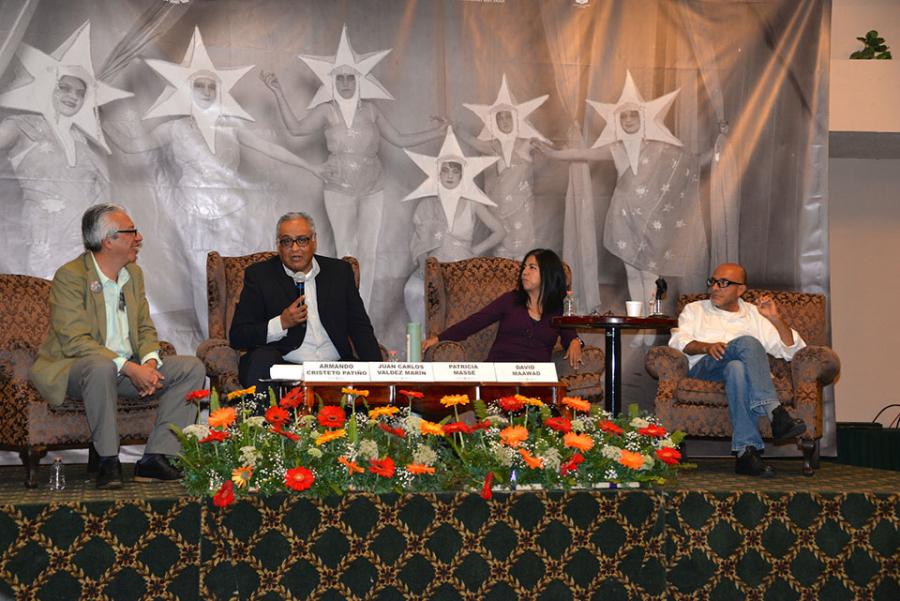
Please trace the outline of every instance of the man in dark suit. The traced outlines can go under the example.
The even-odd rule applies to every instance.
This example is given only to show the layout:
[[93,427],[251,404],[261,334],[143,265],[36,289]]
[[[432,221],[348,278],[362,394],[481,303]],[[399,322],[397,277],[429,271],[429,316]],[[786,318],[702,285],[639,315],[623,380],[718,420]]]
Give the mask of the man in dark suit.
[[278,220],[276,232],[278,256],[246,268],[243,289],[233,318],[229,336],[232,346],[249,350],[240,360],[239,378],[243,386],[257,385],[261,379],[268,378],[271,366],[280,363],[302,363],[306,361],[380,361],[381,353],[372,326],[356,286],[352,269],[345,261],[316,255],[316,236],[314,220],[308,215],[299,212],[286,214]]
[[56,270],[50,293],[50,329],[30,373],[31,381],[50,405],[61,405],[67,395],[83,400],[92,441],[89,469],[99,457],[95,486],[101,489],[122,488],[122,481],[116,415],[117,397],[159,399],[156,424],[148,439],[143,458],[134,466],[135,481],[178,480],[182,474],[168,462],[182,448],[169,426],[185,427],[196,419],[196,408],[185,402],[185,394],[203,387],[205,380],[203,364],[195,357],[179,356],[159,357],[160,347],[145,293],[143,275],[136,262],[143,238],[123,208],[110,204],[100,204],[89,208],[83,215],[82,230],[85,252]]

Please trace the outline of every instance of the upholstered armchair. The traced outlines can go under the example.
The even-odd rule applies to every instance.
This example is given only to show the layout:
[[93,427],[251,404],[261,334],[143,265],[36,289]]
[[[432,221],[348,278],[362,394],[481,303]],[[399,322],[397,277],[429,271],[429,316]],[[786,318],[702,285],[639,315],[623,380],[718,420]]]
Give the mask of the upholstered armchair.
[[[817,294],[759,290],[749,290],[742,298],[753,304],[760,295],[768,294],[774,297],[786,322],[799,332],[808,346],[798,351],[791,362],[769,357],[775,388],[780,402],[796,417],[803,419],[807,425],[807,431],[797,443],[804,456],[804,474],[811,475],[818,466],[820,438],[823,432],[823,412],[822,387],[834,382],[839,372],[840,362],[833,350],[826,346],[825,296]],[[687,377],[688,361],[684,354],[670,347],[653,347],[646,357],[646,368],[651,375],[659,380],[654,410],[664,426],[671,430],[681,430],[690,436],[723,438],[730,437],[732,432],[723,383],[704,381]],[[680,296],[677,309],[679,313],[687,303],[708,298],[707,294]],[[769,419],[759,419],[759,427],[764,438],[771,438]]]
[[[271,258],[276,252],[264,252],[235,257],[223,257],[217,252],[209,252],[207,260],[208,318],[209,338],[198,346],[196,353],[205,365],[211,386],[221,393],[227,393],[241,388],[238,378],[239,351],[231,347],[228,340],[228,335],[237,304],[243,287],[245,269],[255,263]],[[357,287],[359,286],[359,265],[357,259],[348,256],[342,258],[352,266]],[[386,357],[386,353],[382,347],[382,355]]]
[[[89,447],[91,437],[82,401],[67,397],[61,406],[52,407],[41,397],[28,378],[28,371],[36,358],[38,349],[47,336],[50,320],[49,297],[51,283],[44,279],[22,275],[0,274],[0,448],[17,450],[25,468],[25,485],[31,488],[35,487],[39,462],[49,449]],[[122,444],[144,443],[155,423],[157,404],[154,400],[119,398],[118,402],[117,425]],[[174,354],[174,350],[170,344],[161,341],[162,356]]]
[[[428,336],[437,334],[451,325],[476,312],[502,294],[516,287],[519,267],[519,262],[507,258],[481,257],[443,264],[433,257],[426,260],[425,278],[426,332]],[[584,366],[574,371],[565,359],[562,347],[558,343],[553,355],[560,379],[567,386],[568,394],[599,399],[602,395],[602,382],[604,351],[587,345],[583,351]],[[443,341],[426,351],[426,361],[484,361],[497,333],[498,323],[492,325],[460,342]],[[567,282],[571,284],[571,270],[564,264]]]

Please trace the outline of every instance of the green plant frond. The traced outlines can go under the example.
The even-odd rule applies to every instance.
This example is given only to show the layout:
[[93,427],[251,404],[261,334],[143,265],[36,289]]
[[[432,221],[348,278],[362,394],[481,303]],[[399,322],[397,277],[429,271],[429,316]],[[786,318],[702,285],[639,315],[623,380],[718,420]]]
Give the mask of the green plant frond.
[[210,395],[210,413],[220,408],[219,395],[218,391],[213,388]]
[[487,407],[485,402],[481,399],[475,399],[473,402],[473,407],[475,412],[478,419],[482,421],[486,419],[487,415]]
[[268,388],[268,395],[270,406],[275,406],[278,404],[275,393],[274,389],[270,386]]

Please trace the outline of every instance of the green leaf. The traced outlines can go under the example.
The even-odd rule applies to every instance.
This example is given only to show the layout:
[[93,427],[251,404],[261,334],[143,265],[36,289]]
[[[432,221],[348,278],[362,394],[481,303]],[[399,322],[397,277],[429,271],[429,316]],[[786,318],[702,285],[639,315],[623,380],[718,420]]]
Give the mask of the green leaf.
[[473,402],[474,412],[475,410],[476,415],[480,421],[484,421],[487,416],[487,407],[485,402],[481,399],[475,399]]
[[640,413],[640,407],[635,403],[631,403],[628,407],[628,416],[631,418],[639,417]]
[[177,425],[170,423],[168,427],[175,435],[183,446],[187,445],[189,442],[188,438]]
[[216,389],[212,389],[210,397],[210,413],[220,408],[219,395],[218,391]]
[[277,402],[276,395],[274,390],[270,385],[268,388],[268,395],[270,406],[277,406]]

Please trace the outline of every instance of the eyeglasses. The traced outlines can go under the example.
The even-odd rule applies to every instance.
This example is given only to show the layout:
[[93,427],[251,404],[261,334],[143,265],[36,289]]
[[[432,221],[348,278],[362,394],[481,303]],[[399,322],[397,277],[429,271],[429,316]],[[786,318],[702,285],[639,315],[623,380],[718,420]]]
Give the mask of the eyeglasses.
[[715,278],[711,277],[706,280],[707,287],[711,288],[715,285],[722,289],[729,287],[731,285],[745,285],[745,283],[736,282],[723,278]]
[[295,244],[302,249],[307,248],[314,239],[315,241],[315,235],[310,236],[305,236],[291,237],[285,236],[278,239],[278,243],[283,249],[291,249]]
[[137,228],[132,228],[128,229],[119,229],[114,232],[116,234],[126,234],[137,235],[139,232]]

